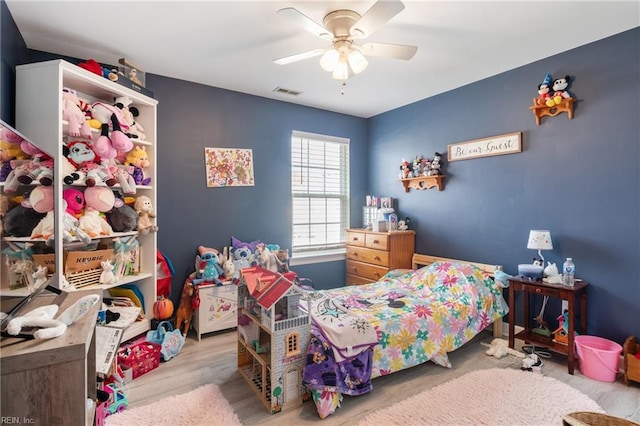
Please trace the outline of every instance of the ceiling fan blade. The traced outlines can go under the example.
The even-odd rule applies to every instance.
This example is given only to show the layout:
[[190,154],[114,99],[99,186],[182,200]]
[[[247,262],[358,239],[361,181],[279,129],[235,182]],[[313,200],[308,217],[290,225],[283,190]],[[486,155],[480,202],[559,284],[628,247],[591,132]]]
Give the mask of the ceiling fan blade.
[[290,7],[278,10],[277,13],[290,19],[296,24],[312,34],[322,38],[331,40],[333,36],[326,28],[321,25],[294,8]]
[[361,50],[364,55],[406,60],[410,59],[414,56],[418,49],[416,46],[380,43],[367,43],[360,47]]
[[315,49],[309,51],[296,54],[277,59],[273,60],[273,62],[279,65],[284,65],[296,62],[318,56],[324,53],[326,49]]
[[406,7],[400,0],[388,1],[378,0],[350,29],[350,34],[355,38],[364,38],[369,36],[381,26],[402,11]]

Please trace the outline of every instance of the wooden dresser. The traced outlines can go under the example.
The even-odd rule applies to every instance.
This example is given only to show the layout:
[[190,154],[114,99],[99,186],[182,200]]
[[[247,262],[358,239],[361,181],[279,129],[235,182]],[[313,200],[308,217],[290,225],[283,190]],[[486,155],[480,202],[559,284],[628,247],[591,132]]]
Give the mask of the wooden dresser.
[[415,248],[415,231],[375,232],[360,229],[348,229],[346,243],[346,285],[359,285],[377,281],[389,271],[394,269],[405,268],[409,269],[412,265],[412,258]]

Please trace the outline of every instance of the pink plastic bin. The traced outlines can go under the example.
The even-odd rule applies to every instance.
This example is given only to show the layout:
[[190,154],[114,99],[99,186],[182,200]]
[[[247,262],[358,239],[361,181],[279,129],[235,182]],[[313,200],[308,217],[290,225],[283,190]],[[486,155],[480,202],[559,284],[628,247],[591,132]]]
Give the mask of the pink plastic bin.
[[618,363],[622,350],[622,346],[612,341],[600,337],[594,336],[579,335],[575,337],[575,344],[580,362],[580,370],[582,374],[592,379],[605,382],[615,382],[618,371]]

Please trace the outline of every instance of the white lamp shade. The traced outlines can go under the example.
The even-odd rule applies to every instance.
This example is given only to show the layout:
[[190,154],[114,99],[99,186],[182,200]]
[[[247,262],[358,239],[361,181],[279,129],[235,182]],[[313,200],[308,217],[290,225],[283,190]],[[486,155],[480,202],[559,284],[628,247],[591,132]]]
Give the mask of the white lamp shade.
[[320,64],[323,69],[328,72],[333,72],[335,67],[338,63],[339,57],[339,52],[333,48],[329,48],[323,55],[320,60]]
[[363,54],[359,51],[354,48],[353,47],[348,56],[348,61],[351,68],[354,73],[357,74],[363,71],[368,66],[368,62]]
[[332,78],[336,80],[341,80],[343,81],[349,79],[349,72],[346,55],[341,54],[338,62],[333,69]]
[[527,248],[529,249],[542,250],[552,250],[553,248],[550,232],[546,230],[531,230],[529,236]]

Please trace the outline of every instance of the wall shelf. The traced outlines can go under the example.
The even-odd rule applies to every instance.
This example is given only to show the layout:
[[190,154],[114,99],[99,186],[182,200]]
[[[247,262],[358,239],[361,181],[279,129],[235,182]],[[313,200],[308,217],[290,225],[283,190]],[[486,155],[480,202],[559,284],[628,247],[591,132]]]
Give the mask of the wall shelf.
[[442,181],[445,176],[443,175],[437,175],[433,176],[422,176],[413,178],[401,179],[399,180],[402,182],[405,189],[405,192],[409,192],[411,188],[418,190],[424,190],[433,188],[437,187],[439,191],[443,191],[442,185]]
[[537,100],[535,97],[533,100],[534,105],[529,107],[535,117],[537,125],[540,125],[542,116],[549,116],[554,117],[562,112],[567,112],[569,120],[573,119],[573,108],[574,98],[561,99],[560,104],[550,107],[546,105],[541,105],[537,104]]

